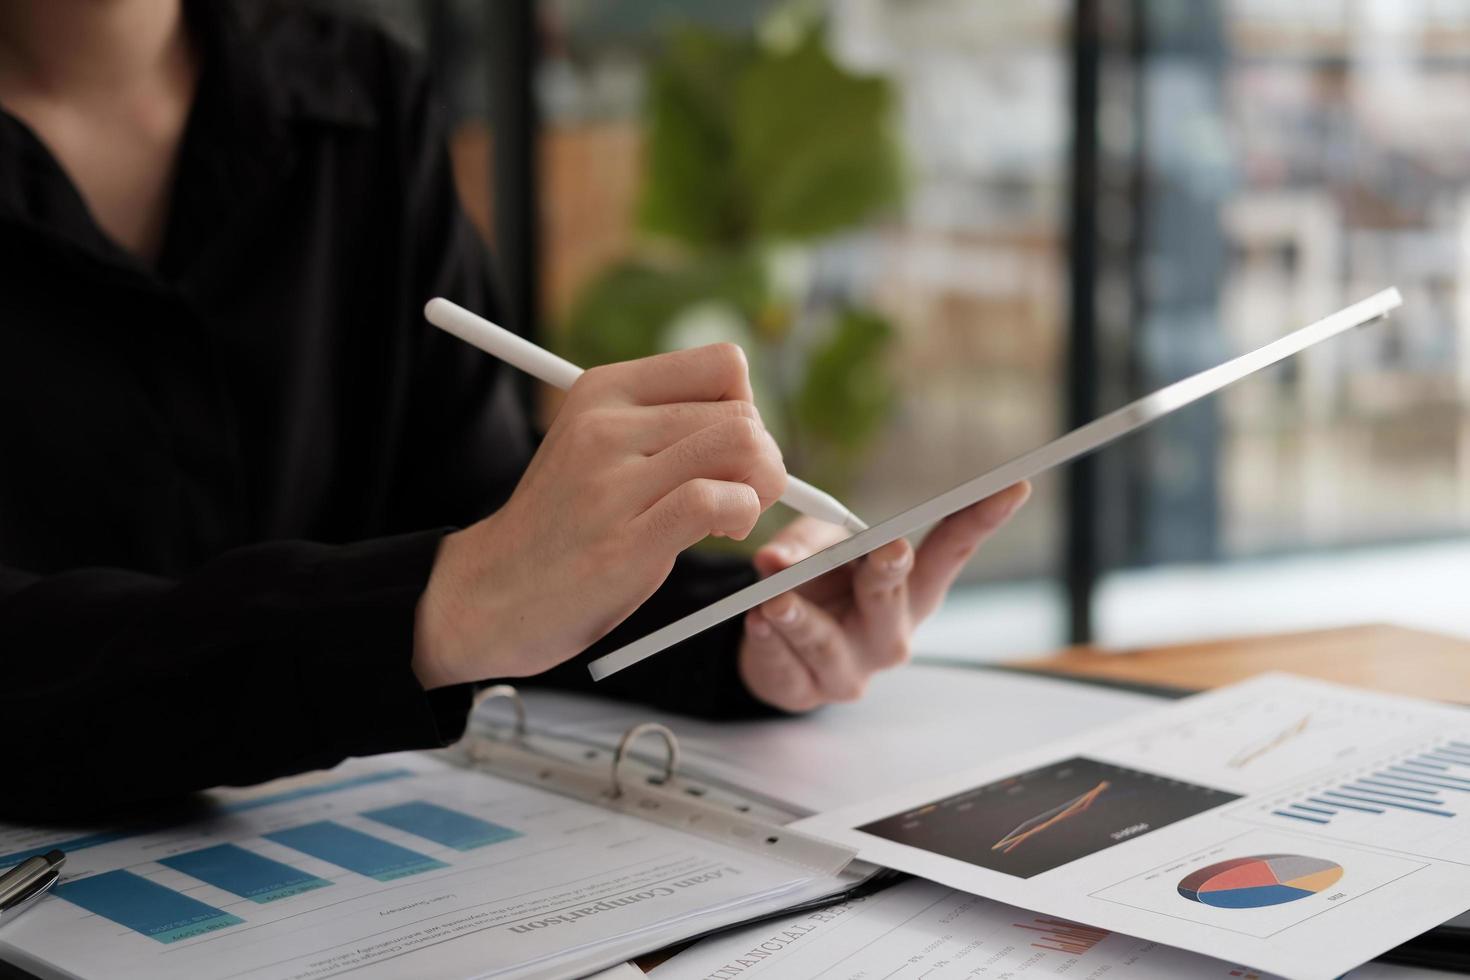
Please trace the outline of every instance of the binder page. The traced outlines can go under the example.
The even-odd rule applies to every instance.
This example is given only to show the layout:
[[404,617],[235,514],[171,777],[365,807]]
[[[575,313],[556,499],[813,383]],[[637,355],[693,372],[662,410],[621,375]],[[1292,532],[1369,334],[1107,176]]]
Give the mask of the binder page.
[[41,976],[281,980],[329,978],[546,977],[590,972],[677,940],[840,889],[840,884],[794,866],[539,790],[409,753],[347,764],[318,779],[270,795],[235,795],[200,820],[89,833],[0,825],[0,864],[58,845],[68,853],[64,879],[48,897],[0,931],[0,956]]
[[[1097,727],[1164,703],[1156,697],[1073,681],[994,670],[914,664],[875,676],[865,697],[856,703],[831,705],[805,716],[711,722],[594,696],[532,689],[522,691],[531,731],[579,740],[609,752],[629,726],[652,719],[668,726],[679,736],[682,775],[807,815],[859,802],[894,791],[923,777],[942,775],[1043,742]],[[507,701],[494,699],[477,712],[473,724],[506,723],[512,715]]]
[[[1273,979],[1237,964],[1011,906],[915,879],[868,897],[834,905],[823,910],[764,923],[698,943],[650,972],[654,980],[846,980],[856,977],[937,980],[989,977],[1017,980],[1065,975],[1114,980],[1177,980],[1182,977]],[[1349,980],[1382,980],[1436,975],[1376,964],[1348,974]]]
[[1098,731],[911,786],[901,792],[801,821],[796,826],[859,849],[861,858],[1038,912],[1304,979],[1334,977],[1464,911],[1470,900],[1470,710],[1279,675],[1270,675],[1169,705]]

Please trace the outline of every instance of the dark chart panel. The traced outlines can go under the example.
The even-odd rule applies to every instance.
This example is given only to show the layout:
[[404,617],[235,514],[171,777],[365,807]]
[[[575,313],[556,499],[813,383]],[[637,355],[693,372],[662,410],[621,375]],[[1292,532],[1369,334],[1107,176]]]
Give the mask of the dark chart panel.
[[1026,879],[1172,823],[1238,799],[1238,795],[1077,756],[1013,776],[857,828],[865,833]]

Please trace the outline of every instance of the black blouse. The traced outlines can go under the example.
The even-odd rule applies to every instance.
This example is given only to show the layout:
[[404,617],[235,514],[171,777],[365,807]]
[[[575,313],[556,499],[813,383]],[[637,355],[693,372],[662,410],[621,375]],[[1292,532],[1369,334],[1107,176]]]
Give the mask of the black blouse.
[[[0,818],[84,816],[215,785],[249,783],[377,752],[443,745],[462,733],[470,692],[465,686],[425,694],[410,669],[414,613],[443,533],[500,507],[524,470],[535,442],[507,369],[423,322],[422,304],[437,294],[492,315],[496,305],[483,252],[455,199],[442,126],[422,70],[391,43],[363,26],[290,8],[205,0],[188,6],[204,69],[182,145],[165,243],[156,268],[144,267],[102,233],[58,162],[21,121],[0,111],[0,770]],[[731,716],[761,711],[735,670],[738,621],[598,686],[598,690],[696,713]],[[751,571],[683,559],[664,588],[598,648],[539,680],[589,688],[584,660],[747,583]]]

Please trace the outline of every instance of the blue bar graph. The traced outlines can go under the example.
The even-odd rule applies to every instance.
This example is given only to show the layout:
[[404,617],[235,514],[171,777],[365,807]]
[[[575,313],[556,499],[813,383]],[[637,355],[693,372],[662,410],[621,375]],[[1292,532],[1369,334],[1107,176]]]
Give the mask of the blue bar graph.
[[1452,818],[1457,815],[1446,799],[1452,792],[1470,793],[1470,750],[1465,743],[1449,741],[1439,747],[1407,756],[1338,786],[1270,811],[1274,816],[1325,824],[1331,823],[1335,818],[1358,819],[1355,814],[1381,815],[1410,813]]
[[1422,757],[1419,759],[1413,759],[1405,760],[1404,764],[1418,768],[1445,771],[1449,771],[1449,766],[1435,762],[1425,761]]
[[1299,803],[1294,803],[1290,805],[1296,809],[1311,812],[1317,814],[1330,816],[1337,811],[1313,806],[1309,806]]
[[1364,777],[1357,781],[1362,784],[1375,786],[1384,789],[1399,791],[1415,794],[1420,797],[1433,798],[1438,802],[1436,791],[1425,788],[1420,788],[1410,785],[1403,785],[1385,781],[1381,778],[1372,778]]
[[1382,774],[1387,776],[1396,773],[1401,775],[1392,778],[1403,778],[1424,785],[1454,789],[1470,792],[1470,781],[1436,773],[1428,773],[1399,766],[1389,766]]
[[1376,797],[1384,797],[1424,804],[1437,804],[1443,802],[1434,797],[1423,795],[1418,791],[1408,790],[1395,790],[1380,788],[1380,784],[1365,781],[1344,786],[1345,790],[1357,793],[1371,794]]
[[1384,809],[1344,802],[1335,799],[1331,800],[1326,800],[1319,797],[1309,797],[1310,802],[1346,809],[1376,814],[1381,814],[1385,812]]
[[108,919],[161,943],[171,943],[243,923],[242,919],[126,870],[117,870],[90,876],[56,886],[53,893],[88,911]]
[[264,904],[330,885],[330,881],[232,844],[224,844],[160,859],[159,863],[256,903]]
[[417,801],[363,812],[362,816],[397,829],[460,851],[467,851],[523,836],[519,832],[463,813],[427,802]]
[[1442,810],[1384,799],[1376,799],[1334,791],[1326,791],[1324,795],[1343,800],[1352,800],[1363,803],[1370,803],[1382,807],[1387,807],[1426,813],[1446,817],[1452,817],[1456,815],[1449,811]]
[[267,839],[343,868],[380,881],[389,881],[449,866],[444,863],[419,853],[331,821],[320,821],[263,835]]

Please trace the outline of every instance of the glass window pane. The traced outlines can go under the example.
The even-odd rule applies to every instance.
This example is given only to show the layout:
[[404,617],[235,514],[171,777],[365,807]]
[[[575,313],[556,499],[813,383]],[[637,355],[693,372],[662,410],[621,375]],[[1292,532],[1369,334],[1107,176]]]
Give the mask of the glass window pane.
[[[1406,306],[1390,320],[1334,341],[1158,426],[1108,464],[1120,518],[1110,545],[1112,565],[1125,568],[1172,562],[1248,562],[1238,569],[1171,579],[1209,597],[1194,630],[1245,630],[1252,626],[1218,614],[1221,603],[1252,609],[1258,629],[1313,625],[1314,606],[1332,621],[1430,616],[1437,601],[1426,577],[1415,596],[1393,586],[1414,561],[1397,557],[1414,544],[1462,535],[1470,526],[1470,252],[1470,4],[1459,0],[1329,0],[1284,4],[1261,0],[1144,0],[1128,46],[1136,61],[1133,82],[1111,93],[1137,124],[1130,343],[1114,367],[1140,392],[1268,340],[1391,284],[1403,290]],[[1131,581],[1159,609],[1161,577],[1124,577],[1104,597],[1115,638],[1133,639],[1121,606]],[[1308,583],[1332,577],[1334,563],[1357,563],[1344,593],[1312,594]],[[1349,547],[1391,548],[1375,557],[1310,558]],[[1260,561],[1298,562],[1280,576]],[[1140,597],[1131,618],[1147,620]],[[1425,569],[1442,560],[1424,552]]]

